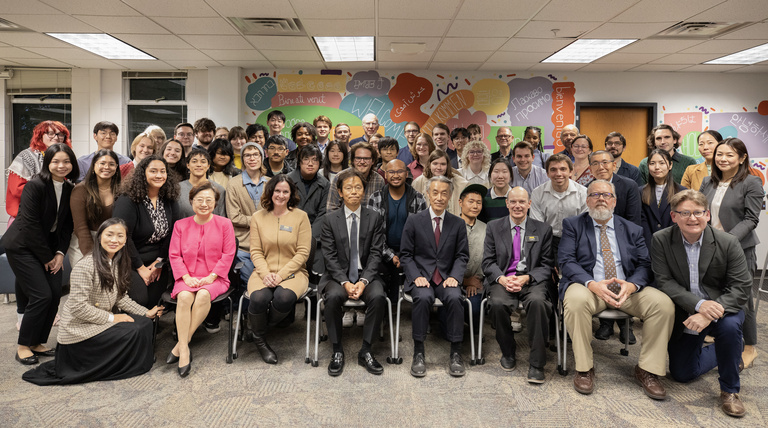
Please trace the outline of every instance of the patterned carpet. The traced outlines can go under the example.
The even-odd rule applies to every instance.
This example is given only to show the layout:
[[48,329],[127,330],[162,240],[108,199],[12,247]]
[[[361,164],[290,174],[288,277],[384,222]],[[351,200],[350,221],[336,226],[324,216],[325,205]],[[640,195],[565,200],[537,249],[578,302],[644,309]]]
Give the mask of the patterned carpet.
[[[485,426],[714,427],[768,427],[768,336],[765,332],[768,305],[762,305],[758,318],[759,356],[755,364],[742,374],[742,395],[749,413],[741,420],[725,416],[715,402],[719,391],[716,371],[686,385],[666,379],[662,380],[671,398],[663,403],[648,399],[630,375],[637,360],[642,333],[641,323],[634,324],[639,344],[631,346],[628,358],[620,355],[617,334],[607,341],[593,341],[597,379],[595,392],[590,396],[579,395],[572,387],[573,359],[569,349],[569,374],[563,378],[556,371],[556,353],[549,353],[546,384],[536,386],[526,383],[528,346],[524,335],[518,335],[518,369],[511,373],[503,372],[498,364],[500,352],[489,324],[484,331],[484,365],[467,366],[467,376],[456,379],[447,374],[449,344],[432,333],[426,343],[428,375],[420,380],[409,376],[412,351],[410,335],[410,305],[404,304],[400,353],[404,358],[403,365],[387,365],[390,339],[374,344],[374,352],[386,370],[382,376],[372,376],[355,363],[363,329],[356,327],[344,330],[347,361],[344,375],[333,379],[326,374],[331,345],[320,343],[320,365],[316,368],[304,363],[305,323],[300,317],[304,306],[299,306],[297,321],[286,329],[272,331],[267,338],[281,360],[277,366],[264,365],[252,344],[240,342],[239,355],[232,365],[226,363],[226,321],[220,333],[210,334],[203,329],[197,332],[191,345],[194,360],[191,375],[185,379],[178,378],[175,365],[164,365],[165,357],[172,347],[173,312],[163,316],[156,352],[158,361],[148,374],[128,380],[61,387],[39,387],[20,380],[26,368],[13,359],[17,334],[15,327],[15,304],[0,304],[0,341],[7,357],[0,361],[0,416],[3,427],[62,426],[94,427],[107,426],[132,427],[160,426],[183,427],[268,426]],[[464,359],[469,360],[469,340],[465,338]],[[48,345],[55,346],[55,328]]]

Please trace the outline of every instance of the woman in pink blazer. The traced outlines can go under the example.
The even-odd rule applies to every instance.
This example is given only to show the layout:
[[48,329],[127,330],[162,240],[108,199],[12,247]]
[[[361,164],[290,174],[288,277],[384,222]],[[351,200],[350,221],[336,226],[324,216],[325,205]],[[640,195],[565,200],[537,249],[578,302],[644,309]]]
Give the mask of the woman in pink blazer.
[[192,335],[207,316],[213,300],[228,289],[230,284],[228,275],[236,250],[236,241],[232,224],[229,219],[212,214],[220,196],[209,180],[192,188],[188,196],[195,215],[176,221],[170,243],[169,258],[175,281],[171,296],[177,299],[176,324],[179,340],[166,359],[168,364],[179,362],[179,376],[186,377],[191,369],[191,357],[188,345]]

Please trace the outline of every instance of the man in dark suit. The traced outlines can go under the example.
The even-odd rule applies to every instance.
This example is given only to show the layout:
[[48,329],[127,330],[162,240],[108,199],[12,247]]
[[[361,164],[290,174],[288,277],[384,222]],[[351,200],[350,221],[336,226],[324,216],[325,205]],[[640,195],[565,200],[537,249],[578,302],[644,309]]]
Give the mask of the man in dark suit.
[[463,340],[464,320],[464,312],[462,290],[458,285],[463,280],[469,256],[469,250],[465,222],[460,218],[447,212],[446,208],[453,191],[453,183],[443,176],[435,176],[428,181],[428,195],[430,202],[430,208],[408,217],[404,227],[401,242],[400,260],[405,274],[404,291],[413,297],[412,324],[412,333],[414,341],[414,355],[410,373],[415,377],[424,377],[426,373],[424,342],[426,338],[430,312],[436,297],[442,301],[446,320],[443,330],[447,339],[451,342],[449,373],[457,377],[466,374],[461,355],[461,344]]
[[615,173],[622,176],[630,179],[636,182],[638,186],[642,186],[645,184],[642,180],[640,173],[639,168],[622,159],[621,157],[626,147],[626,139],[620,132],[610,132],[605,139],[605,149],[613,155],[616,165],[616,169]]
[[322,227],[321,246],[325,262],[325,272],[318,286],[325,299],[325,307],[324,311],[329,337],[333,347],[333,353],[328,369],[330,376],[339,376],[344,370],[344,354],[342,344],[342,305],[347,300],[362,300],[366,305],[366,314],[363,329],[363,343],[358,355],[358,363],[370,373],[377,375],[383,373],[383,368],[376,360],[371,352],[371,346],[374,335],[380,328],[386,306],[386,300],[382,282],[378,273],[384,241],[383,220],[376,212],[361,206],[364,189],[362,175],[353,169],[348,169],[338,174],[337,190],[345,206],[326,214]]
[[641,384],[646,395],[655,399],[666,399],[666,392],[657,377],[666,375],[666,349],[672,330],[674,314],[674,304],[663,292],[647,286],[651,279],[650,258],[644,241],[642,228],[612,213],[616,203],[616,196],[613,184],[603,180],[596,180],[589,184],[587,202],[588,212],[564,220],[558,256],[562,278],[560,284],[560,297],[563,301],[565,323],[572,339],[576,371],[574,378],[574,388],[581,394],[591,394],[594,388],[593,358],[591,344],[592,316],[606,309],[617,309],[644,320],[644,336],[638,364],[634,370],[634,377]]
[[[719,372],[720,398],[723,411],[730,416],[741,417],[747,412],[739,397],[740,387],[739,371],[743,346],[742,332],[748,293],[753,282],[739,240],[731,234],[714,229],[707,224],[710,219],[707,198],[699,191],[685,190],[676,194],[670,201],[672,207],[671,216],[675,225],[657,232],[653,237],[652,263],[658,287],[675,302],[676,314],[672,339],[668,344],[670,375],[679,382],[689,382],[717,367]],[[706,335],[715,337],[715,344],[702,347]]]
[[[614,214],[622,217],[642,227],[641,200],[637,184],[632,180],[614,173],[616,166],[613,155],[608,151],[601,150],[593,152],[590,156],[590,168],[593,175],[596,179],[608,181],[614,184],[616,193]],[[594,335],[596,339],[607,340],[614,332],[614,321],[600,319],[600,326]],[[629,344],[636,344],[636,338],[630,325],[629,336]],[[625,342],[625,330],[620,329],[619,334],[620,341]]]
[[519,301],[523,303],[527,316],[527,325],[530,350],[528,382],[539,384],[545,381],[543,369],[546,362],[546,343],[549,336],[549,321],[552,310],[551,298],[548,292],[553,281],[552,228],[545,223],[527,217],[531,203],[528,193],[523,187],[515,187],[507,195],[507,205],[509,216],[492,221],[487,225],[483,261],[483,270],[490,288],[491,317],[495,320],[496,336],[502,352],[500,363],[504,370],[511,371],[516,367],[514,332],[509,321],[510,314],[517,309]]

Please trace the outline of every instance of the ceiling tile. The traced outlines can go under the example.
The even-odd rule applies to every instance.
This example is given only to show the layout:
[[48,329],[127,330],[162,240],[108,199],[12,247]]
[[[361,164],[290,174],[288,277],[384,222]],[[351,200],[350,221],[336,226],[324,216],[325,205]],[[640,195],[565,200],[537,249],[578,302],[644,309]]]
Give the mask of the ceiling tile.
[[730,54],[751,48],[763,44],[763,41],[751,40],[711,40],[681,51],[681,53],[686,53],[703,54],[707,53],[716,54]]
[[52,37],[43,34],[26,32],[0,32],[0,41],[8,44],[12,46],[23,47],[70,47],[72,46]]
[[75,67],[81,68],[98,69],[121,69],[126,68],[111,61],[104,59],[69,59],[65,61]]
[[232,60],[234,61],[226,60],[217,60],[222,66],[231,67],[251,68],[270,69],[274,68],[269,61],[249,61],[244,59],[242,60]]
[[761,40],[765,41],[768,34],[768,22],[760,22],[762,23],[757,23],[736,31],[723,35],[717,39],[731,39],[754,40]]
[[653,64],[684,64],[693,65],[702,63],[716,58],[723,55],[715,54],[683,54],[678,53],[674,54],[671,54],[667,56],[651,62]]
[[[677,0],[673,1],[663,0],[643,0],[634,5],[610,21],[615,22],[623,22],[630,23],[645,22],[672,21],[684,21],[693,15],[701,12],[724,1],[725,0]],[[651,19],[653,17],[658,19]]]
[[504,51],[529,52],[547,52],[551,54],[559,50],[573,42],[571,39],[561,39],[549,38],[545,39],[533,38],[519,38],[515,37],[503,45],[499,50]]
[[48,55],[43,55],[33,52],[33,48],[22,49],[14,47],[0,47],[0,57],[5,58],[27,58],[31,59],[36,58],[43,58]]
[[296,62],[303,61],[322,61],[320,54],[316,51],[294,51],[272,50],[261,50],[262,55],[268,60],[287,61],[292,61]]
[[444,51],[447,50],[460,52],[465,51],[475,51],[481,46],[483,50],[492,51],[499,49],[508,39],[507,37],[493,38],[489,37],[485,38],[467,37],[448,37],[443,39],[442,43],[440,45],[440,50]]
[[743,65],[710,65],[701,64],[695,65],[686,68],[682,71],[689,72],[709,72],[716,73],[728,71],[738,69],[744,67]]
[[494,53],[488,58],[487,62],[500,62],[509,64],[522,63],[537,63],[549,56],[550,56],[550,53],[519,52],[499,51]]
[[146,49],[145,51],[159,60],[166,61],[174,60],[189,61],[203,61],[210,60],[210,58],[198,50],[192,49]]
[[29,47],[28,50],[46,57],[54,58],[67,61],[72,60],[105,60],[104,58],[89,52],[83,49],[74,47],[68,48],[39,48]]
[[607,2],[602,0],[582,0],[578,1],[568,0],[552,0],[533,18],[536,20],[544,20],[568,22],[571,21],[582,21],[593,20],[606,21],[622,12],[634,4],[638,0],[615,0]]
[[620,50],[621,53],[674,53],[694,46],[703,42],[702,40],[670,40],[652,39],[650,40],[643,40],[637,41],[625,47]]
[[[335,20],[342,16],[346,19],[373,19],[375,16],[375,4],[374,0],[356,0],[352,1],[344,0],[324,0],[319,5],[317,0],[290,0],[290,2],[301,18],[310,16],[314,18],[330,20]],[[326,21],[328,25],[335,25],[330,21]]]
[[503,62],[491,62],[489,61],[480,66],[478,70],[495,72],[499,72],[509,74],[510,71],[523,71],[528,69],[538,63],[536,62],[517,62],[513,63]]
[[202,0],[164,0],[160,1],[154,0],[121,0],[125,3],[134,8],[146,16],[153,17],[193,17],[218,16],[218,14]]
[[479,63],[485,62],[491,54],[493,52],[485,51],[463,52],[438,51],[433,58],[434,61],[443,62],[455,62],[459,61],[476,63],[475,66],[479,65]]
[[529,68],[528,70],[538,71],[543,72],[547,72],[574,71],[585,66],[585,64],[564,64],[538,63]]
[[501,22],[497,21],[484,21],[464,20],[463,19],[454,21],[449,30],[446,36],[453,37],[489,37],[487,38],[499,37],[508,38],[514,35],[527,22],[523,20],[513,20]]
[[597,63],[608,64],[644,64],[661,58],[667,56],[667,54],[626,54],[620,51],[600,58],[593,62]]
[[587,38],[610,39],[642,39],[656,34],[677,23],[675,22],[645,23],[606,23],[588,33],[583,37]]
[[259,0],[238,1],[226,0],[206,0],[206,3],[222,16],[227,17],[246,17],[295,18],[297,15],[289,1]]
[[588,71],[591,72],[621,72],[626,71],[636,66],[636,64],[601,64],[591,63],[579,69],[580,72]]
[[139,34],[111,34],[115,37],[137,48],[142,49],[154,48],[159,46],[165,49],[192,49],[192,46],[187,43],[176,35],[161,35]]
[[756,22],[768,19],[768,2],[764,0],[729,0],[713,7],[701,13],[691,17],[690,21],[701,21],[703,20],[717,22]]
[[421,53],[413,54],[397,54],[393,53],[389,50],[380,50],[377,52],[376,59],[378,62],[383,61],[409,62],[413,62],[428,61],[432,59],[434,52],[426,51]]
[[[526,38],[575,38],[589,31],[598,27],[602,22],[598,21],[530,21],[520,31],[515,34],[515,37]],[[557,29],[556,34],[550,30]]]
[[218,67],[222,66],[218,62],[210,60],[168,60],[167,63],[176,68],[181,69],[205,69],[211,67]]
[[314,42],[309,37],[303,36],[245,36],[246,39],[254,46],[258,49],[279,50],[312,50],[316,49]]
[[506,20],[512,17],[519,19],[531,19],[541,8],[543,2],[529,1],[521,1],[512,3],[508,0],[465,0],[458,15],[461,19],[474,20]]
[[74,15],[112,16],[138,16],[140,13],[119,0],[99,0],[97,4],[90,0],[44,0],[46,4],[50,5],[67,14]]
[[163,61],[143,60],[114,60],[112,61],[130,70],[135,70],[139,71],[144,70],[159,70],[176,69],[176,67],[173,67],[169,64]]
[[31,67],[59,67],[68,68],[69,65],[67,63],[59,61],[52,59],[42,58],[40,59],[16,59],[17,62],[23,65]]
[[[303,70],[308,69],[324,69],[326,68],[325,64],[321,61],[308,61],[304,62],[290,61],[271,61],[277,69],[299,69]],[[327,68],[334,69],[339,69],[343,67],[337,63],[330,63]]]
[[[60,12],[57,9],[37,0],[3,0],[3,11],[22,11],[29,14],[55,14]],[[2,16],[5,18],[5,14]]]
[[2,58],[0,58],[0,66],[20,66],[21,64],[17,62]]
[[436,37],[377,37],[376,40],[377,48],[380,50],[390,50],[391,43],[425,43],[426,45],[425,51],[435,51],[442,38]]
[[672,64],[644,64],[631,69],[632,72],[638,71],[647,72],[669,72],[681,70],[689,66],[688,65]]
[[243,36],[208,35],[182,35],[181,38],[197,49],[215,49],[224,50],[247,49],[254,49]]
[[401,36],[405,37],[418,36],[438,36],[442,37],[451,22],[450,20],[412,20],[390,19],[379,19],[378,32],[380,36]]
[[426,70],[429,63],[425,61],[417,62],[409,62],[387,61],[377,61],[377,70]]
[[[378,18],[406,19],[421,16],[427,19],[451,19],[456,14],[456,10],[461,2],[461,0],[441,0],[437,5],[436,2],[405,0],[378,0]],[[463,14],[459,13],[459,16],[464,19]]]
[[98,29],[71,16],[59,14],[47,15],[9,15],[3,14],[3,18],[32,30],[39,32],[55,32],[59,33],[66,32],[80,33],[99,32]]
[[212,59],[218,61],[226,60],[233,61],[263,61],[265,60],[264,56],[254,49],[240,50],[239,49],[235,50],[214,49],[210,50],[203,50],[201,51]]
[[432,62],[428,68],[429,70],[446,71],[471,71],[476,70],[479,66],[479,64],[472,62]]
[[326,19],[306,19],[301,21],[308,35],[313,36],[375,36],[375,23],[374,19],[337,19],[332,22]]
[[173,33],[180,35],[187,34],[199,34],[203,35],[218,34],[239,34],[228,20],[218,17],[192,17],[184,18],[174,17],[172,18],[166,17],[155,19],[158,23]]
[[152,34],[168,34],[167,30],[146,17],[131,17],[99,16],[89,16],[77,15],[76,18],[80,19],[106,33]]
[[748,65],[750,66],[745,66],[741,68],[728,71],[726,72],[730,73],[754,73],[763,75],[768,74],[768,65]]

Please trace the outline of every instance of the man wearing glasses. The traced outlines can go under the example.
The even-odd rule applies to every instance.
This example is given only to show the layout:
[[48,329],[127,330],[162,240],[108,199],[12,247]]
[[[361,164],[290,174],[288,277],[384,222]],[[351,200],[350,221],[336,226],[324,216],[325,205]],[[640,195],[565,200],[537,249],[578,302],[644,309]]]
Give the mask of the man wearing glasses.
[[[672,378],[680,382],[690,382],[714,368],[718,368],[720,391],[720,404],[727,415],[741,418],[747,412],[739,397],[741,360],[743,346],[742,327],[745,317],[745,308],[752,281],[739,240],[732,235],[715,229],[708,224],[710,217],[707,198],[696,190],[685,190],[676,194],[670,201],[673,226],[657,232],[653,237],[652,265],[658,288],[672,299],[676,309],[672,339],[669,343],[669,367]],[[716,345],[703,346],[706,335],[714,336]]]
[[510,165],[514,165],[513,154],[511,148],[511,144],[514,138],[511,129],[507,127],[500,127],[497,132],[496,139],[499,149],[498,151],[491,154],[491,162],[499,158],[505,159]]
[[[78,158],[78,165],[80,172],[78,182],[83,180],[89,168],[94,156],[97,151],[102,149],[113,150],[116,143],[119,132],[118,128],[113,122],[103,121],[96,124],[93,131],[93,137],[97,144],[96,150],[89,154]],[[120,166],[121,165],[133,162],[127,157],[117,153]]]
[[587,189],[587,212],[564,220],[558,256],[562,278],[560,282],[560,297],[563,301],[565,323],[572,340],[575,364],[574,389],[581,394],[592,394],[595,376],[591,343],[593,316],[606,309],[616,309],[644,320],[642,345],[638,362],[632,374],[648,396],[657,400],[667,399],[666,391],[657,376],[666,376],[666,363],[667,345],[672,332],[674,317],[674,305],[667,295],[649,285],[652,277],[649,254],[644,240],[642,228],[618,216],[612,215],[616,204],[616,194],[613,184],[604,180],[594,180]]
[[325,214],[330,182],[323,176],[317,173],[319,169],[322,156],[320,149],[315,144],[309,144],[298,150],[297,163],[297,169],[287,175],[295,183],[300,198],[298,208],[306,212],[308,216],[310,223],[314,225],[315,219]]
[[267,168],[266,176],[271,178],[280,173],[289,173],[294,169],[285,160],[288,154],[288,142],[289,140],[281,135],[272,135],[267,140],[265,144],[265,149],[268,160],[266,164]]
[[616,165],[616,174],[632,179],[640,186],[644,185],[640,173],[639,168],[625,161],[623,161],[621,157],[626,147],[626,139],[620,132],[610,132],[605,139],[605,149],[613,155]]
[[[362,201],[368,201],[371,195],[385,186],[384,178],[376,172],[373,166],[378,162],[378,153],[369,142],[359,142],[355,146],[350,148],[350,159],[351,167],[358,171],[364,177],[365,192]],[[341,207],[341,200],[338,192],[329,191],[326,209],[327,213]],[[337,188],[335,176],[330,183],[330,188],[334,189]],[[363,206],[366,206],[364,202]]]
[[404,128],[404,133],[407,143],[407,145],[399,150],[397,158],[403,161],[407,165],[414,161],[412,153],[413,147],[416,137],[420,132],[420,127],[418,123],[412,121],[407,123]]

